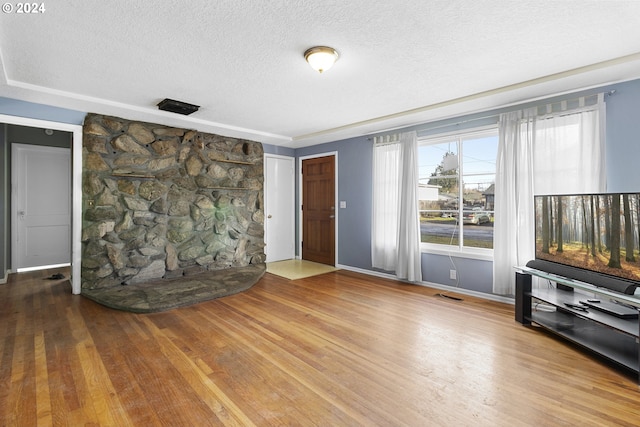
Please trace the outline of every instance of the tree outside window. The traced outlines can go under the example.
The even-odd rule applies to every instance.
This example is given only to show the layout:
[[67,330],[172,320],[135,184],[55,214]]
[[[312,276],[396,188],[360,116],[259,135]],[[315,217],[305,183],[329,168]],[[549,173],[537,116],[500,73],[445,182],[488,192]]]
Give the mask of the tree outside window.
[[466,248],[493,249],[493,243],[495,169],[498,141],[497,129],[493,129],[437,137],[423,138],[419,148],[419,204],[421,224],[421,241],[428,245],[441,245],[457,247],[460,251]]

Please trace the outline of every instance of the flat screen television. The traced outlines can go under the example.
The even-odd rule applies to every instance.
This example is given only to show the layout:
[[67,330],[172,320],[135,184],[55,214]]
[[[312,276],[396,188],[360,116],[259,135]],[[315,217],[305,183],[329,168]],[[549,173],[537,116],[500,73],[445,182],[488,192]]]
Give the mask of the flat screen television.
[[574,279],[627,294],[634,294],[636,287],[640,285],[640,193],[604,193],[598,194],[548,195],[535,196],[535,260],[527,264],[532,268]]

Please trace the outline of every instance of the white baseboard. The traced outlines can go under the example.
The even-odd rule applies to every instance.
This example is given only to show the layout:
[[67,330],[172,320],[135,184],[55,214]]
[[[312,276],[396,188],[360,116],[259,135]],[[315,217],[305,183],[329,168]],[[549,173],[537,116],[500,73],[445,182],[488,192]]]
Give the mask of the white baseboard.
[[11,272],[11,270],[6,270],[4,273],[4,278],[0,279],[0,284],[6,284],[7,280],[8,280],[8,276]]
[[46,265],[42,265],[33,267],[19,268],[17,270],[18,273],[26,272],[35,271],[46,269],[60,268],[64,267],[68,267],[72,264],[68,263],[62,263],[60,264]]
[[342,269],[369,275],[403,282],[442,290],[454,292],[460,294],[476,297],[493,301],[505,303],[513,305],[515,304],[515,299],[499,295],[491,294],[450,286],[429,282],[424,282],[417,283],[399,279],[395,276],[391,274],[354,267],[338,264],[335,267]]
[[388,279],[402,281],[404,280],[400,280],[394,275],[377,271],[364,269],[359,268],[340,264],[336,264],[336,268],[342,269],[369,275]]

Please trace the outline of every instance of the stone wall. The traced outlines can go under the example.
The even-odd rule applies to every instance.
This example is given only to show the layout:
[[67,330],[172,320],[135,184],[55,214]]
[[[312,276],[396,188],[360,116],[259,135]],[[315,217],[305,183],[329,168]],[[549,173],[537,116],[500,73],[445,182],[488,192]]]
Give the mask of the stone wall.
[[85,120],[83,132],[83,181],[82,288],[90,289],[136,283],[264,262],[263,169],[263,149],[261,143],[111,117],[89,114]]

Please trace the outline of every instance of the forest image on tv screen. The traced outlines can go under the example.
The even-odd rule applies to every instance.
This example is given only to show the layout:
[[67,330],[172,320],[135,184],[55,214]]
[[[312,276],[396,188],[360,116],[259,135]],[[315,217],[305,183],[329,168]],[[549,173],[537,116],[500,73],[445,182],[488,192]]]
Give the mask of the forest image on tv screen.
[[617,193],[612,194],[563,195],[543,196],[535,196],[536,259],[541,259],[640,282],[640,254],[639,250],[640,220],[640,193]]

